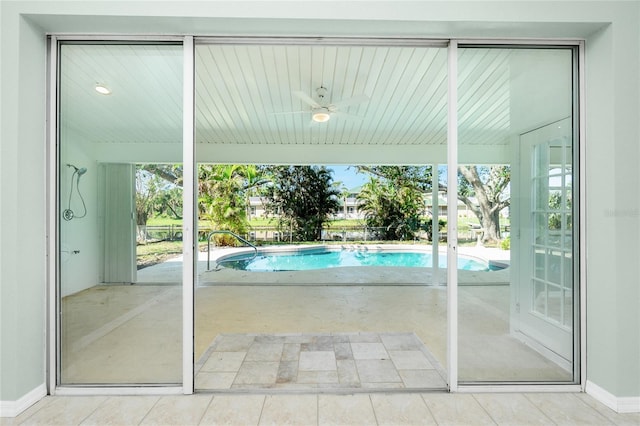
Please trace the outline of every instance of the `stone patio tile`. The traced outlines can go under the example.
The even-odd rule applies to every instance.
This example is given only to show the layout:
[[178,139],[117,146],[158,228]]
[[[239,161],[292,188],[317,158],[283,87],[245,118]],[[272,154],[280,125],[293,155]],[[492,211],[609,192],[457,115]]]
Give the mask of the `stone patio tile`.
[[337,334],[339,335],[333,335],[332,338],[334,344],[348,343],[350,342],[349,337],[348,335],[343,335]]
[[283,361],[285,362],[280,362],[279,369],[278,368],[276,383],[280,384],[285,383],[295,383],[298,372],[298,361]]
[[340,384],[359,384],[360,382],[356,367],[354,360],[337,360],[337,368],[339,380]]
[[391,360],[357,360],[355,361],[361,384],[362,383],[382,383],[397,382],[401,384],[402,380]]
[[335,355],[337,360],[353,360],[353,354],[351,348],[351,343],[334,343],[334,347]]
[[399,370],[399,373],[404,383],[407,388],[445,388],[446,386],[444,379],[440,376],[436,370]]
[[246,356],[245,361],[280,361],[282,355],[284,344],[280,343],[270,344],[272,343],[254,343],[249,349]]
[[196,388],[199,389],[209,390],[214,389],[230,389],[233,383],[236,376],[236,372],[201,372],[196,375]]
[[421,351],[406,351],[388,351],[391,359],[398,370],[411,370],[430,369],[434,369],[433,365]]
[[379,335],[376,333],[369,333],[366,332],[362,333],[355,333],[350,335],[349,338],[351,343],[377,343],[381,342]]
[[361,382],[361,388],[366,389],[404,389],[405,387],[403,383],[402,382],[380,383],[382,382],[367,383],[363,382],[362,384]]
[[302,384],[308,383],[313,384],[320,384],[327,383],[338,384],[339,382],[338,374],[336,370],[332,371],[306,371],[298,370],[297,383]]
[[286,341],[286,336],[270,335],[259,335],[255,337],[255,343],[269,343],[273,344],[278,343],[285,343]]
[[294,334],[290,335],[285,336],[285,343],[309,343],[313,340],[313,335],[307,334]]
[[322,335],[318,336],[314,336],[310,343],[301,343],[301,352],[308,351],[333,351],[333,343],[332,336],[328,335],[325,336]]
[[281,360],[284,361],[299,361],[299,356],[301,344],[299,343],[285,343],[283,349]]
[[275,384],[280,362],[259,362],[245,361],[238,372],[233,385],[256,384]]
[[382,343],[351,343],[351,347],[353,354],[353,358],[357,360],[376,360],[389,359],[389,355],[386,350]]
[[237,372],[246,356],[246,352],[218,352],[216,351],[211,354],[201,369],[201,371],[208,372]]
[[336,359],[334,351],[314,351],[312,352],[301,352],[299,362],[299,371],[336,371]]

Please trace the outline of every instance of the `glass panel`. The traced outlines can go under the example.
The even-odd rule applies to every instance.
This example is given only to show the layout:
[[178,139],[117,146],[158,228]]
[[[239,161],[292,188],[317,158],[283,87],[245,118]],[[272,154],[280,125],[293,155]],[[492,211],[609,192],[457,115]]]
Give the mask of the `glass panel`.
[[[266,387],[287,391],[375,388],[445,388],[446,352],[446,254],[446,192],[432,181],[437,168],[405,153],[420,145],[426,162],[446,162],[447,49],[393,46],[269,45],[197,44],[196,49],[196,154],[199,182],[200,272],[196,292],[196,390],[227,388],[261,390]],[[413,366],[430,374],[402,373],[390,358],[399,349],[412,350]],[[408,165],[387,165],[387,156],[380,161],[379,150],[389,149]],[[439,249],[434,248],[433,219],[441,219]],[[368,357],[375,357],[383,370],[370,369]],[[222,369],[229,381],[221,383],[213,372]],[[264,367],[260,374],[250,374],[258,363]],[[233,351],[234,361],[219,355]],[[438,252],[439,274],[433,266]],[[386,374],[383,384],[378,373]]]
[[534,280],[533,295],[533,303],[534,311],[543,315],[545,315],[547,311],[547,297],[546,286],[543,282],[538,280]]
[[[460,187],[459,197],[472,201],[481,236],[477,239],[460,239],[459,256],[476,256],[495,266],[471,275],[461,270],[459,277],[459,377],[462,382],[487,381],[499,382],[540,381],[573,381],[574,331],[571,327],[573,276],[568,272],[573,266],[572,246],[571,219],[572,169],[570,165],[573,149],[571,132],[573,51],[567,48],[508,48],[464,47],[459,52],[458,95]],[[458,228],[465,223],[458,217]]]
[[60,384],[115,384],[120,385],[182,383],[181,219],[180,182],[169,175],[180,169],[182,160],[182,46],[173,44],[68,44],[61,45],[60,55],[59,214],[60,238]]

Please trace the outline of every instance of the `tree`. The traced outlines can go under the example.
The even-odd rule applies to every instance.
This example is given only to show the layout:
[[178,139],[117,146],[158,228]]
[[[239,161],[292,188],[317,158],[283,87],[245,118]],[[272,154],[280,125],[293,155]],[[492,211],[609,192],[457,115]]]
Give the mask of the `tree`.
[[394,181],[381,178],[372,177],[362,188],[358,196],[360,203],[360,209],[365,212],[367,225],[373,228],[378,228],[380,237],[386,240],[394,239],[409,240],[415,238],[417,232],[421,227],[421,216],[424,210],[424,203],[422,192],[415,186],[408,183],[401,185]]
[[206,164],[198,166],[199,208],[201,216],[210,221],[215,230],[226,230],[240,234],[246,234],[249,225],[247,217],[248,196],[250,190],[265,183],[264,174],[254,165],[219,165]]
[[432,165],[422,166],[362,166],[356,166],[357,171],[367,173],[382,178],[398,187],[411,187],[423,192],[427,192],[431,190],[432,186]]
[[154,214],[169,214],[181,220],[182,210],[182,189],[154,173],[147,171],[144,165],[136,165],[136,223],[141,226],[146,225],[148,218]]
[[271,176],[271,183],[266,188],[267,201],[266,210],[270,213],[277,214],[280,227],[292,231],[294,238],[298,241],[312,241],[322,239],[322,227],[329,219],[331,214],[337,210],[340,206],[338,198],[340,191],[332,185],[332,172],[324,167],[312,166],[270,166],[266,168]]
[[[511,171],[509,166],[495,166],[461,165],[458,171],[458,198],[473,212],[478,219],[484,231],[483,238],[483,243],[496,242],[500,239],[500,211],[509,206],[510,202],[508,191]],[[423,192],[437,189],[432,187],[432,166],[358,166],[358,170],[370,173],[392,183],[397,187],[411,187]],[[447,190],[446,184],[439,183],[437,190]]]
[[[510,199],[506,191],[510,184],[511,170],[509,166],[476,166],[459,165],[458,197],[479,219],[483,232],[482,243],[494,243],[500,241],[500,211],[510,205]],[[470,197],[474,197],[478,202],[473,202]]]

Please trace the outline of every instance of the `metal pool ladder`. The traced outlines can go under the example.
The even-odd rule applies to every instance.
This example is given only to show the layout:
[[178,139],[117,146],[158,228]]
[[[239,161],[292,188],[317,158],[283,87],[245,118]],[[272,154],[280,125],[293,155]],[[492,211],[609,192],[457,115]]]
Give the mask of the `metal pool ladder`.
[[258,251],[257,247],[251,243],[240,236],[230,231],[226,230],[214,230],[209,233],[207,239],[207,270],[210,271],[210,245],[212,236],[218,234],[226,234],[232,236],[241,242],[253,248],[254,250],[254,254],[250,261],[256,257],[257,257]]

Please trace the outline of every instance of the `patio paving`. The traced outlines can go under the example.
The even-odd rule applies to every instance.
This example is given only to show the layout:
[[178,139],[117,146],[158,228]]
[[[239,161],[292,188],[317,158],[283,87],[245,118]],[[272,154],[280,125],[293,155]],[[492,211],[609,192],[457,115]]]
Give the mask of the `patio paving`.
[[413,332],[399,333],[303,333],[281,334],[222,334],[217,336],[213,343],[196,365],[196,388],[200,390],[230,390],[265,389],[287,391],[307,391],[312,390],[362,392],[390,389],[400,389],[417,391],[446,389],[445,372],[438,362]]

